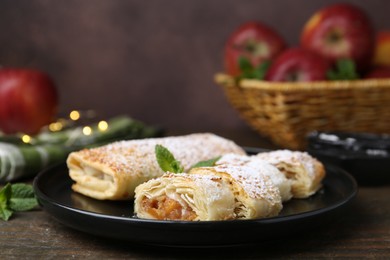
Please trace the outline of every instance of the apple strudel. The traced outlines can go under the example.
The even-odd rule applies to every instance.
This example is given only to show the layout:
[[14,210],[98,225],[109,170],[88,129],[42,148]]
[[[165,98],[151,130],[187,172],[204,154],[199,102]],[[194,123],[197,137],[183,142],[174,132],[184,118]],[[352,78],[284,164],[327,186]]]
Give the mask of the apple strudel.
[[105,200],[123,200],[133,198],[135,188],[140,184],[153,178],[158,177],[164,174],[156,161],[154,149],[157,144],[165,146],[172,152],[176,159],[180,161],[186,171],[199,161],[206,160],[228,153],[232,153],[245,154],[244,150],[232,141],[210,133],[198,133],[183,136],[179,136],[122,141],[115,142],[110,144],[95,148],[82,150],[70,153],[67,160],[67,165],[69,169],[69,175],[75,183],[71,186],[73,190],[82,194],[96,199]]
[[280,193],[278,189],[270,179],[268,176],[259,174],[255,169],[246,166],[228,165],[220,165],[212,167],[200,167],[191,169],[190,174],[202,174],[218,176],[228,180],[235,197],[236,202],[235,211],[236,219],[249,219],[270,217],[278,215],[282,208],[282,203]]
[[244,219],[264,218],[278,215],[282,207],[280,195],[278,190],[266,176],[255,175],[252,168],[243,166],[222,165],[220,166],[192,168],[189,173],[169,173],[165,174],[161,177],[150,180],[138,186],[135,191],[135,198],[134,207],[136,215],[141,218],[164,220],[179,220],[194,221],[199,220],[206,221],[211,220]]
[[322,181],[325,176],[325,169],[322,163],[307,153],[305,152],[286,150],[278,150],[270,152],[260,153],[255,156],[266,161],[277,167],[286,177],[292,181],[292,193],[294,198],[306,198],[314,194],[322,187]]
[[261,159],[256,156],[252,156],[235,154],[226,154],[221,157],[217,162],[216,160],[216,165],[223,165],[228,164],[226,165],[246,166],[254,168],[256,174],[268,176],[274,184],[279,190],[281,198],[284,203],[292,198],[291,187],[291,180],[287,179],[285,175],[279,171],[280,170],[266,161]]
[[235,202],[234,195],[226,179],[217,176],[180,173],[167,173],[162,176],[148,181],[138,186],[135,191],[134,211],[139,218],[163,220],[183,220],[187,221],[206,220],[222,220],[233,219],[235,216],[234,212]]

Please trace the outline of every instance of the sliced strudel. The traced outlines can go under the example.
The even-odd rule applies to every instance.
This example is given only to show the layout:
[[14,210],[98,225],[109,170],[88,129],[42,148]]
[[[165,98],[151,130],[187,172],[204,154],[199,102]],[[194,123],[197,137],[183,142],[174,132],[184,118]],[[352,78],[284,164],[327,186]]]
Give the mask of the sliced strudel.
[[215,175],[227,180],[230,184],[236,200],[235,210],[236,218],[239,219],[247,219],[271,217],[278,215],[282,208],[282,202],[279,190],[273,183],[268,176],[258,174],[255,169],[246,166],[226,165],[220,165],[212,167],[200,167],[191,169],[190,174],[196,174]]
[[227,180],[218,176],[180,173],[166,173],[161,177],[150,180],[138,186],[135,191],[135,196],[134,211],[139,218],[163,220],[182,220],[186,221],[205,220],[225,220],[235,218],[235,200],[234,195]]
[[156,160],[154,147],[158,144],[165,146],[183,166],[184,170],[188,170],[193,165],[200,161],[207,160],[228,153],[232,153],[245,154],[242,148],[231,141],[216,135],[208,133],[201,133],[182,136],[122,141],[91,149],[86,149],[72,153],[68,156],[67,163],[71,179],[75,182],[72,186],[72,190],[96,199],[121,200],[133,198],[136,186],[150,179],[160,176],[164,173],[160,168]]
[[216,165],[227,165],[246,166],[251,167],[255,169],[254,173],[261,176],[262,175],[268,176],[275,185],[278,188],[283,202],[289,201],[292,197],[291,188],[291,180],[287,179],[285,175],[278,170],[277,168],[266,161],[261,159],[256,156],[252,156],[235,154],[226,154],[221,157],[216,163]]
[[306,198],[317,192],[322,186],[322,181],[325,176],[325,169],[322,163],[305,152],[285,150],[279,150],[270,152],[260,153],[256,156],[270,163],[278,168],[286,177],[292,181],[292,193],[294,198]]

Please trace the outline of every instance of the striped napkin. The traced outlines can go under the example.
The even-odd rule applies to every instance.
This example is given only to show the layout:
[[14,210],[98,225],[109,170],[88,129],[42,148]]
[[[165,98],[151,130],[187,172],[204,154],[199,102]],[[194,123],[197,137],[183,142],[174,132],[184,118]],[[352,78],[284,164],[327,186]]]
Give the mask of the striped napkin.
[[65,161],[69,153],[76,150],[98,146],[114,141],[154,137],[160,135],[161,131],[157,128],[145,125],[141,122],[125,116],[120,116],[108,120],[108,128],[104,131],[99,131],[96,123],[91,125],[92,131],[90,135],[83,134],[83,127],[72,127],[62,131],[56,132],[43,132],[33,137],[30,144],[23,143],[19,137],[13,136],[0,136],[0,183],[11,182],[19,179],[32,177],[45,168],[56,164]]

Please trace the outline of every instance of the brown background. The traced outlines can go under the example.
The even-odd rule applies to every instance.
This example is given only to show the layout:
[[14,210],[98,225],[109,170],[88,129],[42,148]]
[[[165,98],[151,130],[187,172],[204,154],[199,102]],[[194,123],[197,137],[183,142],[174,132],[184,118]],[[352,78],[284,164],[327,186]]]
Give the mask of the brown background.
[[[161,125],[168,129],[189,129],[193,131],[207,131],[219,128],[232,129],[247,127],[227,102],[222,91],[213,81],[213,75],[222,70],[222,47],[227,37],[239,24],[253,19],[265,22],[277,29],[290,45],[297,45],[301,28],[313,12],[322,6],[339,1],[280,0],[244,1],[202,0],[193,1],[175,0],[122,1],[118,0],[73,0],[69,1],[29,0],[1,0],[0,5],[0,62],[1,66],[31,67],[47,71],[56,81],[60,94],[60,113],[66,113],[72,109],[95,109],[101,117],[108,117],[120,114],[127,114],[148,123]],[[382,0],[360,1],[347,1],[363,7],[372,18],[374,25],[379,29],[390,28],[390,1]]]

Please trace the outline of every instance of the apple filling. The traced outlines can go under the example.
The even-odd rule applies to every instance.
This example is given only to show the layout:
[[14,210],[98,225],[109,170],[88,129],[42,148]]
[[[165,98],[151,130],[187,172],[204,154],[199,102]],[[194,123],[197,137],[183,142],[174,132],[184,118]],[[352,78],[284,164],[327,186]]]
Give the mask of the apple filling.
[[187,205],[183,205],[179,203],[179,202],[164,195],[155,198],[149,199],[145,197],[142,201],[142,206],[143,210],[152,216],[156,219],[161,220],[184,220],[191,221],[195,219],[196,215],[194,211]]
[[113,178],[112,176],[107,174],[100,170],[85,164],[81,163],[79,166],[87,176],[90,176],[99,180],[110,181],[108,182],[113,182]]
[[293,170],[288,169],[290,168],[284,167],[279,166],[278,169],[285,175],[287,179],[294,180],[298,179],[297,178],[296,169],[295,171]]

